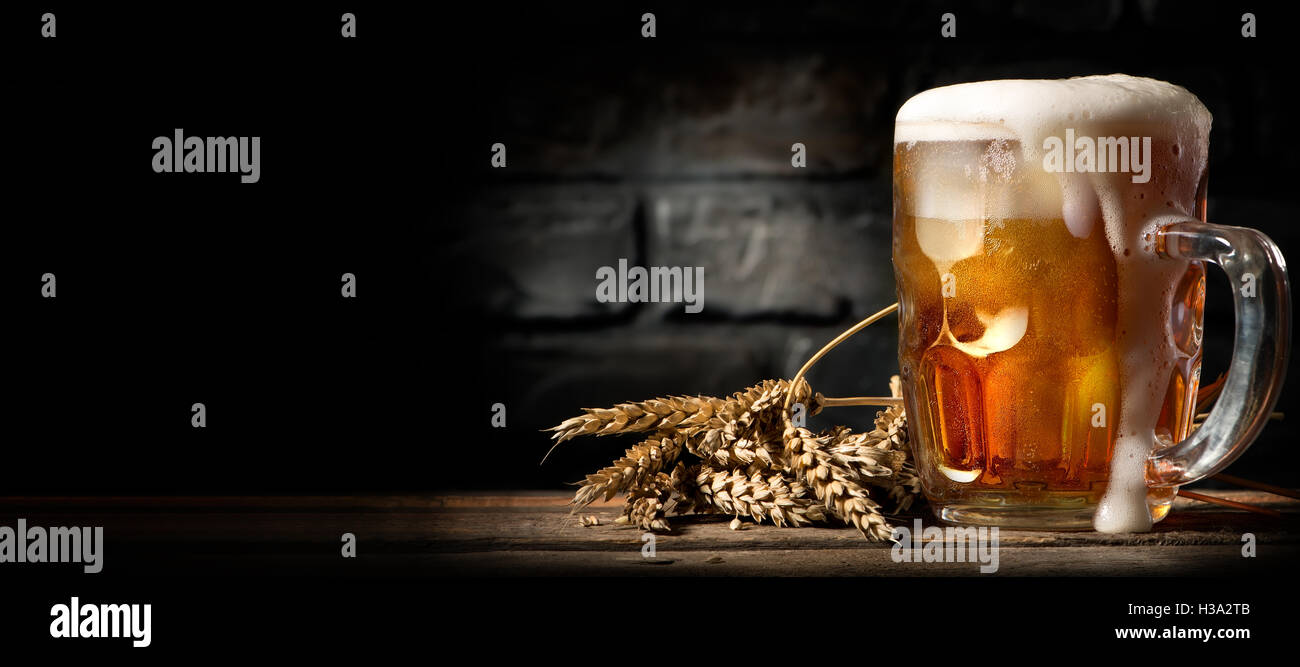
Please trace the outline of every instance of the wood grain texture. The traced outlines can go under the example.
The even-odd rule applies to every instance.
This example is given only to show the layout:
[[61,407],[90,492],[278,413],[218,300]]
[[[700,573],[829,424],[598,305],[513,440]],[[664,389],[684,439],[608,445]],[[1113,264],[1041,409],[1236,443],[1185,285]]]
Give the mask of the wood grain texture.
[[[976,563],[895,563],[890,556],[891,544],[867,542],[851,527],[780,528],[747,523],[739,532],[728,529],[729,515],[674,517],[672,533],[655,536],[656,558],[642,558],[643,530],[613,524],[621,509],[619,502],[593,504],[578,515],[568,513],[568,494],[549,492],[499,492],[450,495],[46,498],[0,498],[0,524],[11,525],[21,516],[31,525],[96,525],[105,527],[107,569],[137,574],[325,575],[354,577],[471,576],[963,576],[979,574]],[[1280,571],[1300,557],[1300,502],[1254,491],[1213,491],[1214,495],[1277,509],[1285,514],[1280,520],[1183,499],[1177,500],[1173,513],[1150,533],[1119,535],[1079,532],[1000,531],[999,576],[1253,575]],[[352,532],[358,539],[358,559],[340,558],[340,535]],[[1253,532],[1258,542],[1256,558],[1242,558],[1242,535]],[[601,525],[582,526],[581,515],[596,515]],[[911,515],[921,517],[927,526],[937,523],[928,515]]]

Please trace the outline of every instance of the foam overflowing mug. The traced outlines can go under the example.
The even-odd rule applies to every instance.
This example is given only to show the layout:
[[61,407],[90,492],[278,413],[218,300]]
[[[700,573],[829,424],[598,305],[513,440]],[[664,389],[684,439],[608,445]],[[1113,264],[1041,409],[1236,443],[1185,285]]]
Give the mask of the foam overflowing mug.
[[[1205,223],[1210,113],[1194,95],[1179,86],[1151,79],[1112,75],[1058,80],[1007,80],[963,84],[928,90],[908,100],[898,112],[895,129],[893,255],[900,308],[900,366],[913,446],[924,492],[940,517],[950,522],[1044,529],[1094,528],[1108,532],[1143,531],[1167,515],[1178,487],[1222,470],[1247,448],[1265,424],[1282,384],[1289,344],[1290,298],[1284,260],[1273,242],[1256,230]],[[1192,428],[1199,381],[1206,261],[1220,265],[1232,283],[1236,317],[1235,348],[1220,396],[1202,426]]]

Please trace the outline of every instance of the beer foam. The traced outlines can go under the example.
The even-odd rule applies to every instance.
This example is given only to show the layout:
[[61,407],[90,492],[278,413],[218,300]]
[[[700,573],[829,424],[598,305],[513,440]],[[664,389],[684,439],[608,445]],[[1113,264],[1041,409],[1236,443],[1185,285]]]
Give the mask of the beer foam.
[[[1151,79],[1116,74],[1057,80],[1006,80],[959,84],[925,91],[906,101],[896,116],[895,143],[938,142],[1018,142],[1029,184],[1000,201],[990,201],[988,187],[945,188],[948,200],[943,206],[959,212],[983,209],[986,218],[1011,217],[1061,218],[1073,236],[1088,237],[1096,220],[1104,222],[1105,236],[1117,264],[1120,332],[1119,337],[1121,398],[1109,484],[1094,516],[1094,527],[1101,532],[1137,532],[1151,529],[1145,472],[1176,351],[1169,331],[1170,294],[1155,287],[1174,285],[1188,263],[1158,256],[1151,240],[1163,224],[1194,214],[1198,186],[1206,168],[1211,115],[1197,97],[1180,86]],[[1148,183],[1134,182],[1131,173],[1050,173],[1042,169],[1045,139],[1065,136],[1066,130],[1085,137],[1150,137],[1158,154],[1145,156],[1153,173]],[[927,205],[931,217],[944,217],[939,205]],[[920,173],[918,181],[924,183],[929,175]],[[930,200],[942,201],[937,192]]]
[[1118,74],[1055,80],[1003,80],[958,84],[927,90],[909,99],[896,113],[895,142],[988,140],[1015,138],[1027,147],[1041,148],[1043,139],[1068,126],[1078,128],[1103,125],[1111,128],[1127,125],[1143,131],[1114,133],[1105,136],[1156,136],[1172,141],[1187,140],[1202,144],[1207,138],[1212,117],[1197,97],[1184,88],[1164,81]]

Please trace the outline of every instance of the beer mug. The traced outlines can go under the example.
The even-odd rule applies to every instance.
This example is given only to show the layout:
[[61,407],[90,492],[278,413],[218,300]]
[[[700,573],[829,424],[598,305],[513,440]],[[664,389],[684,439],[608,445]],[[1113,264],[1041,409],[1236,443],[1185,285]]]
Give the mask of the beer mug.
[[[1216,473],[1236,459],[1260,433],[1279,394],[1289,347],[1290,299],[1284,260],[1275,244],[1259,231],[1205,223],[1210,113],[1193,94],[1178,86],[1150,79],[1113,75],[1057,80],[1010,80],[962,84],[924,91],[901,106],[895,125],[893,255],[899,303],[899,362],[913,448],[923,490],[940,518],[954,523],[1042,529],[1146,530],[1167,515],[1178,487]],[[1220,266],[1232,282],[1236,319],[1235,346],[1221,394],[1205,422],[1195,429],[1207,260]]]

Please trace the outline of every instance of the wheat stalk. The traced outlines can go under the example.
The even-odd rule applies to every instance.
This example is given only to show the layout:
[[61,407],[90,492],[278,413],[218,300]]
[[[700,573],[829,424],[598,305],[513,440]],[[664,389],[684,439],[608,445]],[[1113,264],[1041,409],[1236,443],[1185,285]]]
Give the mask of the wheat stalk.
[[630,488],[622,522],[638,526],[643,529],[661,532],[668,532],[670,528],[666,518],[671,509],[673,490],[670,475],[658,472],[654,477],[642,484]]
[[[819,413],[824,400],[800,378],[797,382],[766,380],[724,399],[705,396],[664,398],[636,403],[623,403],[608,409],[592,409],[551,429],[557,444],[578,435],[604,435],[655,430],[654,435],[631,448],[615,463],[586,477],[572,502],[575,511],[602,497],[607,500],[622,492],[628,497],[618,522],[656,531],[670,531],[668,517],[689,512],[718,511],[782,525],[800,526],[834,517],[856,527],[869,540],[888,540],[892,531],[870,489],[895,502],[895,514],[909,508],[920,493],[919,480],[910,459],[906,414],[900,406],[878,412],[872,431],[857,434],[842,426],[817,434],[794,424],[785,404],[805,403],[807,415]],[[890,387],[894,398],[902,395],[896,375]],[[681,458],[684,450],[697,460],[692,464]],[[676,461],[671,474],[664,471]]]
[[[890,407],[879,412],[875,420],[875,429],[868,434],[877,441],[875,447],[898,451],[910,454],[908,443],[907,417],[903,407]],[[888,497],[895,502],[895,508],[892,513],[897,514],[907,511],[921,493],[921,484],[912,461],[909,455],[895,471],[893,478],[893,485],[887,489]],[[896,375],[891,383],[891,389],[894,396],[901,396]]]
[[771,470],[785,470],[783,451],[784,446],[779,433],[769,429],[750,429],[747,433],[737,436],[736,429],[733,423],[727,429],[734,438],[712,451],[707,460],[717,468],[727,468],[746,467],[752,471]]
[[[693,454],[705,459],[709,458],[717,451],[731,446],[747,434],[755,433],[757,428],[767,424],[759,423],[759,416],[765,412],[776,414],[774,408],[782,403],[792,387],[786,380],[767,380],[733,395],[722,403],[714,416],[700,424],[692,424],[680,430],[687,438],[687,446]],[[810,415],[820,411],[820,406],[813,398],[807,383],[803,381],[795,392],[795,402],[809,402],[806,409]]]
[[706,423],[725,402],[720,399],[704,396],[673,396],[640,402],[623,403],[607,409],[595,408],[584,408],[585,414],[571,418],[545,431],[553,431],[552,439],[558,444],[580,435],[591,435],[602,436],[614,434],[676,429],[682,431]]
[[835,441],[846,437],[845,432],[815,435],[806,428],[796,427],[787,419],[783,435],[792,474],[806,483],[834,516],[856,527],[864,537],[873,540],[888,540],[892,530],[881,513],[879,504],[870,498],[865,480],[892,474],[893,470],[875,457],[858,453],[859,448],[856,443],[842,445],[853,449],[852,453],[839,453],[832,451]]
[[[878,413],[872,431],[858,435],[841,426],[818,435],[792,421],[791,410],[796,403],[804,403],[807,415],[815,415],[825,405],[880,404],[876,398],[828,399],[812,392],[803,377],[830,349],[898,308],[894,303],[844,331],[805,362],[791,381],[769,379],[726,398],[676,396],[635,403],[623,403],[607,409],[591,408],[551,429],[555,446],[576,436],[656,431],[656,435],[633,448],[612,465],[587,477],[572,502],[579,508],[603,495],[607,500],[623,490],[628,497],[620,523],[630,523],[652,530],[669,530],[666,517],[674,513],[718,508],[735,515],[730,527],[736,530],[741,514],[760,521],[767,517],[779,525],[802,525],[832,515],[856,527],[869,540],[888,540],[892,531],[869,491],[874,488],[896,502],[896,513],[910,506],[919,493],[919,481],[911,461],[899,376],[891,377],[891,408]],[[670,475],[661,470],[678,457],[683,448],[703,462],[689,466],[681,460]]]
[[714,469],[708,466],[702,466],[696,478],[700,491],[714,507],[728,514],[750,517],[760,522],[768,518],[777,526],[790,525],[795,527],[826,519],[823,508],[807,496],[807,491],[801,483],[788,481],[779,473],[766,476],[759,474],[747,475],[735,471]]
[[678,463],[671,474],[660,472],[644,482],[628,488],[628,499],[624,508],[624,514],[616,522],[639,526],[643,529],[658,532],[669,532],[671,528],[667,519],[669,516],[684,514],[701,505],[704,499],[698,492],[698,485],[695,481],[699,467]]
[[682,446],[671,436],[671,432],[662,432],[626,450],[625,455],[606,468],[588,475],[570,503],[574,506],[571,512],[577,512],[602,496],[607,501],[632,487],[645,484],[655,475],[677,460]]

